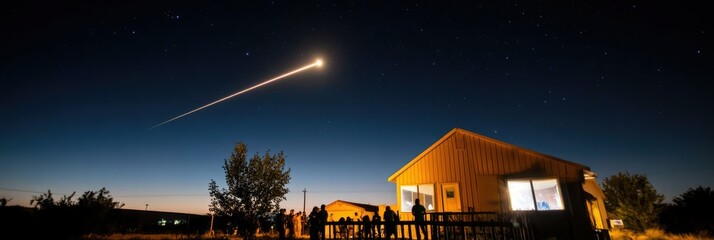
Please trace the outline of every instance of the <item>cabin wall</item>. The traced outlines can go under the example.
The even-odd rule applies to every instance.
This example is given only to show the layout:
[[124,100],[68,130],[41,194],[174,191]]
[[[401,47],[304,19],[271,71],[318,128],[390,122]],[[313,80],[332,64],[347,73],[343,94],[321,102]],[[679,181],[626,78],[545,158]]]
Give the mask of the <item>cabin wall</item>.
[[[397,190],[403,185],[422,184],[430,183],[435,184],[435,192],[440,192],[440,183],[455,182],[459,184],[462,210],[474,209],[476,211],[504,211],[502,207],[494,204],[501,201],[502,197],[493,193],[498,193],[498,176],[504,176],[511,178],[523,178],[556,177],[566,179],[570,181],[577,181],[582,173],[582,169],[554,159],[516,147],[457,132],[416,161],[396,178]],[[401,194],[398,190],[397,199],[401,199]],[[440,200],[440,194],[436,194],[437,201]]]
[[355,212],[360,220],[364,215],[368,215],[371,219],[375,212],[367,211],[363,208],[340,202],[335,202],[326,206],[326,208],[329,214],[328,218],[332,218],[332,220],[337,221],[342,217],[346,218],[349,217],[356,221],[355,216]]
[[607,218],[607,213],[605,207],[604,201],[605,197],[603,192],[600,188],[595,179],[586,179],[583,185],[583,190],[597,199],[590,199],[590,205],[589,211],[593,215],[591,216],[593,223],[596,228],[603,229],[608,229]]
[[[430,147],[430,151],[424,153],[394,179],[397,186],[397,203],[401,205],[401,186],[434,183],[436,210],[441,212],[441,183],[458,183],[460,194],[462,211],[499,212],[507,212],[510,208],[506,183],[507,179],[557,178],[562,192],[565,211],[544,211],[530,213],[538,221],[534,221],[541,237],[552,237],[568,239],[574,237],[581,239],[593,236],[586,204],[582,188],[584,167],[518,147],[460,132],[456,132],[437,145]],[[561,228],[568,225],[567,229]]]

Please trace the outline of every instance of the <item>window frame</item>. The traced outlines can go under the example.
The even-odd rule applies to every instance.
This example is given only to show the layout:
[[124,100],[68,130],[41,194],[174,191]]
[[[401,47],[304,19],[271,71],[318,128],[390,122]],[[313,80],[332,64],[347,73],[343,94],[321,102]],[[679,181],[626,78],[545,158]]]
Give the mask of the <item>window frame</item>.
[[[416,198],[420,198],[420,203],[426,208],[427,212],[434,211],[436,210],[436,203],[435,183],[427,183],[425,184],[417,184],[401,185],[399,191],[400,189],[400,212],[411,212],[411,208],[414,203],[414,199],[413,194],[410,198],[411,202],[409,205],[405,200],[405,193],[404,195],[405,188],[416,188],[416,192],[406,189],[412,193],[416,193]],[[430,188],[430,194],[429,190],[425,189],[422,192],[421,188]],[[430,198],[426,197],[430,195]]]
[[[506,188],[508,189],[509,205],[511,211],[561,211],[565,210],[565,204],[563,200],[563,193],[560,184],[560,179],[556,178],[521,178],[517,179],[506,179]],[[513,197],[517,196],[514,190],[516,189],[515,183],[519,183],[522,184],[527,182],[529,196],[526,197],[526,201],[530,200],[530,203],[526,203],[527,209],[521,209],[517,208],[513,205],[518,198]],[[534,182],[554,181],[554,192],[551,197],[551,201],[545,200],[541,193],[537,195],[540,190],[536,188]],[[555,207],[550,207],[551,203],[555,203]],[[523,189],[521,189],[521,196],[523,193]],[[511,183],[515,184],[512,188]]]

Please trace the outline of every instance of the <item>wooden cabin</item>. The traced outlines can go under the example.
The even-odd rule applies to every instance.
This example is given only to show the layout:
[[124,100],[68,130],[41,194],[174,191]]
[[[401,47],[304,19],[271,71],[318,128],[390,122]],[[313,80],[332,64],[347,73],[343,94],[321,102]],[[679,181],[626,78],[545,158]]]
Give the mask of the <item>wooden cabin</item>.
[[325,206],[325,208],[329,214],[328,221],[338,221],[341,217],[345,218],[350,217],[354,221],[361,221],[361,218],[366,215],[371,219],[374,214],[379,212],[380,206],[358,203],[341,200],[337,200]]
[[526,216],[536,239],[594,239],[607,230],[607,216],[603,201],[604,195],[596,181],[596,175],[589,167],[530,150],[500,141],[462,129],[455,128],[390,176],[387,180],[396,184],[397,209],[402,220],[412,220],[411,209],[416,198],[432,213],[451,212],[491,212],[499,214],[518,214]]
[[[339,222],[340,217],[346,220],[349,217],[353,223],[361,222],[363,217],[367,216],[371,219],[375,214],[379,213],[385,209],[386,205],[382,205],[378,206],[341,200],[337,200],[325,206],[325,208],[329,214],[328,218],[328,222]],[[332,226],[328,226],[325,233],[332,238],[345,238],[348,236],[355,236],[361,227],[352,224],[349,229],[340,230]],[[346,231],[345,233],[339,234],[340,231]]]

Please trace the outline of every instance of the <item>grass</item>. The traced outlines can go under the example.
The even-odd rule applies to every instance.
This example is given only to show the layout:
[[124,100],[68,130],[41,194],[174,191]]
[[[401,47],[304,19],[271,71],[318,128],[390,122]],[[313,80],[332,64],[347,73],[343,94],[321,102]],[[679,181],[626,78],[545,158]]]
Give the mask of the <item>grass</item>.
[[[642,233],[637,233],[632,231],[626,230],[611,229],[609,232],[611,240],[714,240],[714,237],[703,234],[669,234],[660,229],[649,229]],[[238,237],[230,235],[217,235],[212,237],[207,235],[194,235],[172,234],[111,234],[113,235],[101,236],[86,236],[82,239],[93,240],[232,240],[243,239]],[[277,237],[265,236],[257,236],[256,239],[259,240],[275,239]],[[308,236],[302,236],[303,239]]]
[[684,234],[669,234],[660,229],[648,229],[643,233],[637,233],[632,231],[626,230],[611,229],[609,232],[611,240],[714,240],[714,238],[710,236],[706,235]]
[[174,234],[110,234],[112,235],[96,236],[86,236],[81,239],[88,240],[225,240],[240,239],[233,236],[213,236],[213,237],[206,235],[196,235]]
[[[243,238],[237,236],[226,234],[217,234],[213,236],[205,235],[201,235],[193,234],[195,235],[179,234],[113,234],[109,235],[98,236],[94,235],[85,236],[81,239],[88,240],[243,240]],[[269,240],[276,239],[278,236],[273,236],[260,234],[253,239],[260,240]],[[301,237],[296,237],[296,239],[307,239],[308,236],[299,236]]]

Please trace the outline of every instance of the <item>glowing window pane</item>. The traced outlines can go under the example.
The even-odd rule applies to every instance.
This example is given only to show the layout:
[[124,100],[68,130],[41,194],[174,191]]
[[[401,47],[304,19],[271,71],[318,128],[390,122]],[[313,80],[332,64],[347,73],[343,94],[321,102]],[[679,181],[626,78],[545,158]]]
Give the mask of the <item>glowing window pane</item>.
[[511,199],[511,206],[512,210],[536,210],[540,211],[557,210],[564,210],[564,205],[562,199],[562,194],[557,179],[541,179],[539,180],[509,180],[508,183],[509,192]]
[[410,186],[401,186],[401,212],[411,212],[411,209],[414,204],[414,199],[417,198],[417,186],[412,185]]
[[411,212],[411,209],[414,205],[416,198],[420,199],[420,204],[424,206],[428,210],[435,210],[434,197],[434,188],[433,184],[423,184],[421,185],[406,185],[400,187],[401,191],[401,212]]
[[428,210],[434,210],[434,186],[431,184],[422,184],[424,185],[419,185],[418,188],[420,203],[422,205]]
[[538,210],[560,210],[564,209],[562,202],[561,195],[556,179],[548,179],[546,180],[532,180],[536,201],[536,205]]
[[526,180],[508,180],[508,186],[511,205],[512,210],[535,210],[534,202],[532,193],[531,188],[530,181]]

